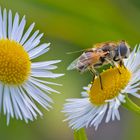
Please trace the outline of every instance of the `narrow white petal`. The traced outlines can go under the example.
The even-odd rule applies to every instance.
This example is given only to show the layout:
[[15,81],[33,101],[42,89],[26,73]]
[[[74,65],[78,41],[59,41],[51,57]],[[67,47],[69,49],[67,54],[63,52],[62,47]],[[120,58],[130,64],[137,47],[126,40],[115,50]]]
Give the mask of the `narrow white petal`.
[[16,36],[15,35],[16,32],[18,28],[19,20],[19,16],[17,12],[15,15],[15,17],[13,23],[13,25],[11,34],[11,38],[9,39],[14,40]]
[[9,95],[9,91],[7,86],[4,86],[4,90],[3,99],[3,109],[5,116],[7,112],[6,99],[6,94],[4,93],[8,93]]
[[40,71],[42,72],[38,71],[34,71],[32,70],[31,76],[35,77],[39,77],[50,78],[55,78],[65,75],[63,74],[56,74],[49,71]]
[[104,107],[102,112],[100,112],[100,113],[97,118],[97,115],[96,117],[97,119],[94,124],[95,128],[95,130],[97,130],[99,125],[101,122],[102,121],[107,109],[107,103]]
[[21,38],[22,37],[25,26],[26,23],[25,16],[24,16],[21,21],[18,27],[17,31],[15,35],[15,41],[20,42]]
[[40,56],[44,54],[50,50],[50,48],[47,48],[43,50],[38,53],[37,52],[34,56],[30,57],[31,60]]
[[7,125],[8,125],[10,120],[10,116],[13,117],[14,117],[12,105],[10,97],[10,92],[8,87],[6,85],[4,88],[3,104],[3,106],[4,114],[7,115]]
[[[30,99],[25,93],[22,88],[21,86],[20,89],[25,99],[28,103],[28,107],[29,106],[31,105],[33,109],[37,111],[41,117],[43,115],[39,109],[37,107],[33,101],[33,100]],[[31,107],[30,106],[30,108],[31,108]]]
[[118,110],[117,108],[114,112],[115,116],[116,116],[117,120],[120,120],[120,115]]
[[53,100],[46,94],[38,87],[35,85],[29,82],[27,83],[34,89],[36,94],[41,98],[45,100],[46,100],[46,102],[54,103],[53,102]]
[[42,38],[43,34],[42,32],[41,34],[36,37],[31,43],[32,44],[28,45],[27,49],[26,47],[27,52],[34,48],[40,43],[40,39]]
[[12,14],[11,10],[9,10],[8,17],[8,38],[11,38],[12,26]]
[[13,108],[15,115],[18,120],[19,117],[22,121],[22,115],[19,107],[14,95],[15,93],[14,94],[15,90],[14,91],[12,86],[11,88],[10,86],[11,98],[13,104]]
[[119,101],[123,103],[125,102],[125,95],[119,94],[118,97]]
[[84,97],[88,97],[89,96],[87,92],[81,92],[81,96]]
[[107,108],[105,108],[106,104],[105,106],[103,105],[104,106],[99,106],[97,109],[97,110],[93,116],[94,116],[93,120],[90,122],[90,126],[94,125],[95,122],[98,121],[99,118],[97,118],[101,116],[100,115],[105,111],[103,110]]
[[19,88],[21,93],[22,93],[22,98],[25,104],[31,113],[34,118],[36,119],[37,117],[37,115],[34,109],[29,102],[29,101],[26,95],[22,89],[23,88]]
[[107,116],[105,122],[108,123],[110,121],[112,113],[112,107],[110,105],[107,113]]
[[64,105],[63,113],[64,112],[65,112],[67,117],[66,121],[67,120],[69,121],[69,125],[74,129],[79,129],[86,126],[86,127],[88,126],[95,125],[97,128],[98,126],[101,122],[103,118],[107,108],[107,105],[99,106],[100,107],[96,106],[95,106],[90,103],[89,98],[85,98],[81,99],[69,99],[67,104]]
[[30,26],[26,32],[23,36],[20,42],[21,45],[23,45],[25,41],[26,41],[34,27],[35,23],[31,24]]
[[22,113],[23,117],[26,122],[28,122],[28,118],[29,120],[33,120],[33,118],[29,110],[25,104],[23,99],[22,96],[22,95],[18,88],[15,88],[17,89],[13,89],[15,90],[15,94],[13,94],[14,97]]
[[7,13],[6,9],[4,9],[3,16],[3,38],[6,39],[7,37]]
[[3,22],[2,17],[1,6],[0,8],[0,38],[3,38]]
[[37,81],[41,83],[53,85],[62,86],[62,84],[58,84],[53,82],[50,82],[42,80],[35,78],[31,77],[28,79],[31,79],[35,81]]
[[24,90],[26,90],[29,95],[43,107],[47,110],[50,110],[47,108],[51,108],[51,106],[44,100],[38,96],[37,95],[36,93],[35,95],[35,91],[30,85],[26,84],[27,85],[23,85]]
[[0,84],[0,113],[2,108],[3,95],[3,86],[4,85]]
[[23,45],[26,51],[28,50],[26,49],[32,45],[32,41],[35,39],[39,32],[39,30],[38,30],[33,33],[33,34]]
[[[28,53],[31,59],[36,58],[34,56],[38,57],[36,55],[38,55],[40,53],[42,54],[42,53],[45,53],[45,51],[44,50],[47,50],[48,52],[49,48],[47,48],[50,45],[50,43],[45,43],[37,47],[27,53]],[[47,48],[47,49],[46,48]]]
[[37,62],[33,62],[31,65],[32,68],[41,68],[54,64],[61,62],[61,60],[51,60],[51,61]]
[[5,92],[4,95],[5,101],[7,108],[7,113],[10,114],[11,117],[14,117],[14,115],[11,101],[11,94],[9,90],[9,86],[8,88],[7,86],[8,92]]
[[30,82],[35,85],[46,91],[46,92],[49,91],[57,93],[59,93],[59,92],[49,87],[48,86],[41,83],[37,81],[35,81],[31,79],[29,79]]

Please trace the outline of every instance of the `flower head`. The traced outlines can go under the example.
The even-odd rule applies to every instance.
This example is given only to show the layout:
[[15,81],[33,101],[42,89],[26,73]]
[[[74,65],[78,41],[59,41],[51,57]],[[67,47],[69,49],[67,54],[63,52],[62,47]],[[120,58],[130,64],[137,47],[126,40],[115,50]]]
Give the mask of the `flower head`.
[[48,86],[50,84],[59,85],[51,82],[47,82],[44,78],[54,78],[64,75],[62,74],[54,74],[51,70],[58,68],[53,64],[55,64],[61,61],[57,60],[38,62],[32,62],[32,60],[47,52],[49,48],[50,43],[39,44],[41,38],[43,34],[39,34],[39,29],[33,33],[31,33],[33,29],[35,24],[31,24],[27,31],[24,30],[26,23],[25,15],[20,21],[18,12],[17,12],[12,20],[12,13],[10,9],[7,13],[6,8],[2,12],[0,8],[0,112],[2,112],[2,107],[4,113],[7,117],[7,124],[9,123],[10,117],[23,120],[24,119],[27,123],[29,119],[30,120],[36,119],[38,114],[42,116],[41,112],[36,105],[37,102],[46,109],[51,108],[52,99],[46,93],[54,92],[58,93],[59,92],[53,89]]
[[139,70],[140,65],[139,61],[140,57],[140,46],[137,47],[135,47],[133,51],[130,55],[128,59],[124,60],[124,66],[126,67],[120,66],[112,68],[111,68],[101,73],[101,74],[103,89],[101,89],[100,85],[100,81],[99,77],[96,77],[93,82],[93,83],[88,86],[83,88],[87,91],[82,92],[82,96],[85,98],[79,99],[69,99],[65,100],[68,102],[64,105],[64,109],[63,111],[68,119],[65,120],[69,121],[69,126],[73,128],[74,129],[79,129],[83,127],[85,127],[94,126],[96,130],[103,119],[105,116],[105,122],[110,122],[108,121],[117,119],[120,120],[119,108],[122,103],[125,103],[125,97],[127,93],[137,97],[140,98],[140,95],[137,93],[140,88],[137,86],[140,86],[140,68]]

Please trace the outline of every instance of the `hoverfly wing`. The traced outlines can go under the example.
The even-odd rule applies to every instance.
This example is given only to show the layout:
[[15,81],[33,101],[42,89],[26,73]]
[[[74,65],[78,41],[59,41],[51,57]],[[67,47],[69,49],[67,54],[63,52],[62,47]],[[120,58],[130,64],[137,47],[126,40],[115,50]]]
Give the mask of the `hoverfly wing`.
[[79,59],[80,58],[75,59],[67,68],[67,70],[73,70],[78,68],[78,64],[77,66]]

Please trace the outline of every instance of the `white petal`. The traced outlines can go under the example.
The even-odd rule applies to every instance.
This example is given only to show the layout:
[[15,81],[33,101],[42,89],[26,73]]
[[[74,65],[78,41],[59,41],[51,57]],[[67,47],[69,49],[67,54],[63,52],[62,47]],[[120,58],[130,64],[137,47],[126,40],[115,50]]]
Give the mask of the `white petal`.
[[41,83],[37,81],[35,81],[31,79],[29,79],[30,82],[35,85],[46,91],[46,92],[49,91],[57,93],[59,93],[59,92]]
[[0,38],[3,38],[3,21],[2,17],[1,6],[0,8]]
[[34,33],[23,45],[26,51],[27,51],[27,48],[31,46],[33,40],[35,39],[39,32],[39,30],[35,31]]
[[23,45],[25,41],[26,41],[34,27],[35,23],[32,23],[26,32],[23,36],[20,42],[21,45]]
[[36,70],[37,71],[32,70],[31,76],[35,77],[39,77],[50,78],[55,78],[65,75],[63,74],[55,74],[49,71],[44,71],[42,70],[41,72]]
[[42,115],[41,111],[37,108],[32,99],[32,102],[27,95],[25,93],[22,88],[23,87],[19,87],[21,92],[23,96],[25,105],[26,105],[34,117],[35,118],[37,118],[37,115],[35,111],[36,111],[40,114],[39,115],[43,116]]
[[[50,43],[45,43],[35,48],[27,53],[28,53],[31,59],[36,58],[34,56],[38,57],[38,54],[41,53],[42,56],[42,53],[45,53],[46,51],[43,51],[46,49],[48,52],[49,48],[47,48],[50,45]],[[47,49],[46,48],[47,48]],[[36,55],[37,55],[37,56]]]
[[7,37],[7,13],[6,9],[4,9],[3,16],[3,38],[6,39]]
[[81,92],[81,96],[84,97],[88,97],[89,96],[87,92]]
[[40,40],[43,35],[43,33],[42,33],[36,37],[31,43],[32,44],[28,45],[27,49],[26,47],[27,52],[36,47],[40,42]]
[[21,21],[18,27],[17,31],[15,35],[15,41],[20,42],[21,38],[22,37],[25,26],[26,23],[25,16],[24,16]]
[[74,129],[79,129],[86,126],[86,127],[90,125],[94,125],[95,124],[97,128],[103,118],[105,111],[106,113],[107,105],[103,106],[98,106],[100,107],[95,106],[90,103],[89,98],[85,98],[81,99],[69,99],[68,102],[70,102],[64,105],[64,110],[62,111],[66,113],[66,116],[68,116],[66,120],[70,121],[69,122],[69,125]]
[[19,20],[19,16],[17,12],[15,15],[15,17],[13,23],[13,25],[11,34],[11,38],[9,39],[14,40],[16,36],[15,35],[16,32],[18,28]]
[[29,120],[33,120],[33,119],[32,115],[27,107],[24,102],[24,100],[21,93],[18,88],[14,88],[15,92],[15,94],[13,94],[13,96],[15,99],[22,113],[24,119],[28,124],[28,118]]
[[4,114],[7,114],[7,124],[9,124],[10,116],[13,117],[14,117],[13,109],[12,106],[10,94],[9,87],[5,86],[4,89],[4,93],[3,102]]
[[18,120],[19,117],[22,121],[22,115],[20,109],[16,100],[13,94],[14,94],[15,90],[14,91],[12,87],[10,87],[11,97],[11,99],[13,104],[13,108],[15,115]]
[[47,103],[49,102],[47,102],[43,99],[39,97],[36,93],[35,89],[31,88],[33,87],[28,84],[24,85],[23,86],[24,90],[28,92],[29,95],[43,107],[47,110],[50,110],[47,108],[51,108],[51,106]]
[[54,64],[61,62],[61,60],[53,60],[51,61],[38,62],[33,62],[31,65],[32,68],[41,68]]
[[53,85],[62,86],[62,84],[58,84],[53,82],[49,82],[35,78],[31,77],[28,78],[31,79],[35,81],[37,81],[41,83]]
[[11,38],[12,26],[12,14],[11,10],[9,10],[8,17],[8,38]]
[[4,85],[0,84],[0,113],[1,111],[3,98],[3,86]]

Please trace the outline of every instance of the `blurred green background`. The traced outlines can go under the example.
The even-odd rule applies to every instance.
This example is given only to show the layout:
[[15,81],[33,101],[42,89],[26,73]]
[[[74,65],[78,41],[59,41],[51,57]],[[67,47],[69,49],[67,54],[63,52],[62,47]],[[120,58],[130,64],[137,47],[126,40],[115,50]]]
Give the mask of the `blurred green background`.
[[[87,85],[92,78],[89,73],[84,74],[82,75],[75,71],[66,71],[66,67],[68,66],[71,61],[80,55],[79,53],[69,55],[65,53],[69,52],[79,50],[86,48],[90,48],[94,43],[106,41],[125,39],[133,48],[135,44],[140,43],[140,0],[69,0],[0,0],[0,4],[2,8],[12,9],[13,13],[18,12],[22,18],[25,13],[27,21],[27,27],[33,22],[37,23],[35,29],[38,29],[42,32],[44,32],[44,36],[41,42],[51,42],[51,50],[46,54],[41,57],[36,61],[42,60],[46,60],[59,59],[64,60],[59,65],[57,72],[65,73],[65,76],[61,78],[52,81],[58,82],[63,84],[63,87],[55,87],[63,94],[52,94],[51,96],[55,102],[53,105],[54,109],[48,112],[42,109],[44,116],[43,118],[39,118],[33,122],[26,124],[23,122],[12,119],[9,126],[6,126],[6,121],[3,115],[0,118],[0,139],[3,140],[63,140],[72,140],[73,138],[72,131],[68,126],[66,122],[62,122],[64,116],[61,112],[63,104],[66,98],[80,97],[80,92],[82,91],[82,87]],[[121,111],[121,121],[117,121],[108,123],[109,124],[102,123],[96,133],[93,128],[87,129],[88,136],[90,140],[113,140],[140,140],[140,134],[139,132],[140,128],[140,116],[137,115],[122,108]],[[138,104],[140,101],[136,100]]]

